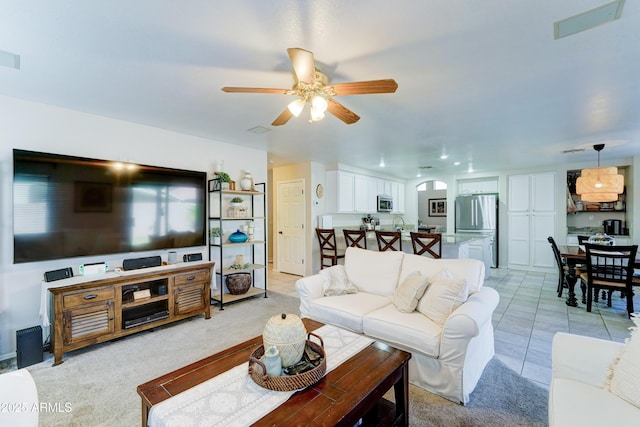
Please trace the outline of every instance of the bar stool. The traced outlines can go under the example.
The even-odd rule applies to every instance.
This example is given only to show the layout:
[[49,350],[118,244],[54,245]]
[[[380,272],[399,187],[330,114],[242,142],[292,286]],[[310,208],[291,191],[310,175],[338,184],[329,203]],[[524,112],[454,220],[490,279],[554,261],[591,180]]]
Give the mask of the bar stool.
[[413,253],[417,255],[422,255],[427,253],[436,259],[440,259],[442,251],[441,240],[441,234],[418,232],[410,232],[413,249]]
[[[320,246],[321,264],[321,269],[339,264],[337,259],[344,258],[345,254],[338,254],[334,229],[324,229],[316,228],[316,232]],[[325,264],[325,260],[329,260],[330,264]]]
[[365,249],[367,249],[366,230],[350,230],[344,229],[343,232],[345,240],[346,247],[355,247]]
[[402,251],[402,246],[401,233],[397,231],[381,231],[375,230],[379,251]]

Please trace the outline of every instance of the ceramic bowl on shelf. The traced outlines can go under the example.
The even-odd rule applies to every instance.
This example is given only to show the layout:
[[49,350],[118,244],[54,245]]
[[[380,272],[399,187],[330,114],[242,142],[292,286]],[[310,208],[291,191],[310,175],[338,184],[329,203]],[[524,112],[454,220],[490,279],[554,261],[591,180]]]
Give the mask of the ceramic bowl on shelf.
[[247,234],[244,233],[238,229],[237,231],[231,234],[230,234],[228,238],[230,242],[235,243],[241,243],[245,242],[249,239],[248,238]]

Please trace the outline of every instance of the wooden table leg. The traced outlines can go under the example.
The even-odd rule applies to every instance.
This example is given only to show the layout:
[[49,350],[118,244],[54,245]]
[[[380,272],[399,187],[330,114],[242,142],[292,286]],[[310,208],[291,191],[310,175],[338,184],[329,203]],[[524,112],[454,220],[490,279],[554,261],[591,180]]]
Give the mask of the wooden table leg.
[[567,259],[567,274],[566,278],[568,286],[568,296],[566,301],[566,305],[573,307],[577,307],[578,303],[575,294],[575,285],[577,281],[576,270],[575,271],[576,261],[569,259]]
[[408,363],[405,363],[402,368],[402,377],[394,384],[394,388],[396,411],[396,420],[399,421],[399,425],[407,427],[409,424],[409,393],[408,370]]

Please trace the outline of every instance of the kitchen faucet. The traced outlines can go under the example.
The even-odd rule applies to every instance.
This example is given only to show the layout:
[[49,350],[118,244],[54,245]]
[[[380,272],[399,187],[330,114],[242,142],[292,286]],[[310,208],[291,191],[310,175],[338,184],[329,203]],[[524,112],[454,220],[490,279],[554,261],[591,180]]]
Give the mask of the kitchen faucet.
[[[392,229],[393,227],[396,231],[400,231],[404,230],[405,226],[405,222],[403,217],[401,215],[397,215],[396,217],[395,215],[392,224]],[[402,227],[397,227],[396,224],[396,220],[399,219],[402,223]]]

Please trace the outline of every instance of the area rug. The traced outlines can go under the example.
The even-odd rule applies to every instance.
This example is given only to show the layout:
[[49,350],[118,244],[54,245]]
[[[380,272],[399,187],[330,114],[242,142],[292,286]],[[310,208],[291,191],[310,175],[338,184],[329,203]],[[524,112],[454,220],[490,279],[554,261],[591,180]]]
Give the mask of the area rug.
[[498,427],[517,426],[548,426],[548,390],[521,376],[494,357],[488,364],[474,391],[470,397],[470,401],[465,407],[414,386],[410,386],[410,426],[420,426],[448,427],[455,426],[494,426]]
[[[212,318],[207,320],[201,316],[111,342],[97,345],[66,354],[61,365],[53,367],[51,355],[46,361],[29,367],[37,386],[40,401],[47,403],[47,407],[40,415],[40,426],[125,427],[140,425],[141,416],[140,399],[135,389],[138,385],[262,333],[266,321],[272,316],[282,312],[299,314],[299,299],[288,295],[270,292],[268,298],[258,298],[226,306],[222,312],[212,305]],[[471,398],[471,403],[464,407],[416,387],[410,386],[410,426],[541,426],[546,424],[547,391],[521,377],[494,358],[489,364]]]

